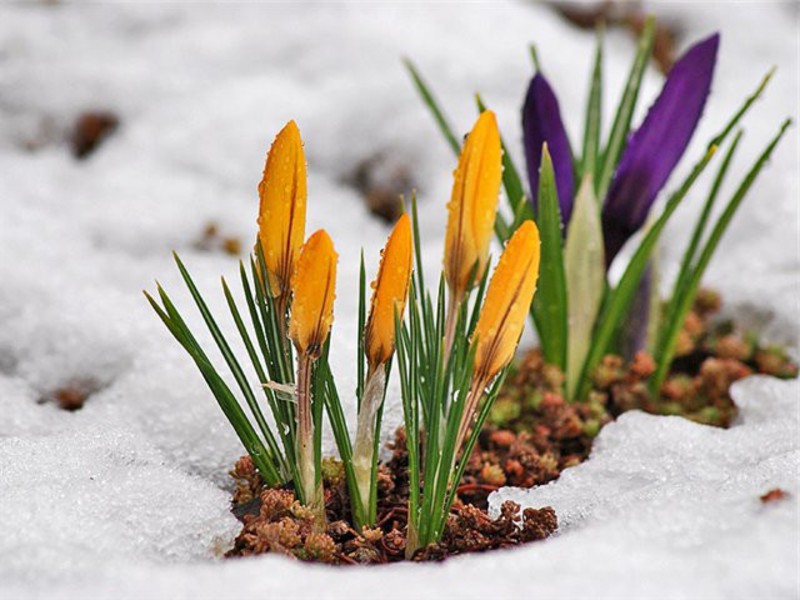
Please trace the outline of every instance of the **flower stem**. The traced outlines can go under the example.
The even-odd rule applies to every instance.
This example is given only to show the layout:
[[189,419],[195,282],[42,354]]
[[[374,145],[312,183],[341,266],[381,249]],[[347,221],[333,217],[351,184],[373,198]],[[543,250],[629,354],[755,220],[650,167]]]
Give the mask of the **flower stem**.
[[[473,423],[481,399],[487,386],[487,382],[481,378],[474,381],[466,397],[464,410],[462,414],[453,454],[453,464],[455,464],[456,459]],[[458,485],[459,482],[453,482],[453,485]]]
[[444,363],[446,366],[454,340],[459,310],[463,297],[463,293],[450,293],[445,323]]
[[297,447],[297,460],[300,481],[297,486],[303,503],[314,512],[315,520],[315,526],[320,531],[324,531],[326,519],[325,515],[324,496],[321,478],[318,478],[318,471],[314,448],[314,428],[312,412],[311,381],[312,377],[313,359],[305,354],[300,354],[298,360],[297,393],[297,409],[296,413],[297,427],[296,443]]
[[[377,413],[383,401],[385,386],[385,369],[382,364],[375,367],[371,367],[367,375],[365,389],[358,416],[358,421],[353,453],[353,464],[359,495],[368,520],[372,519],[369,508],[372,504],[372,499],[376,492],[372,484],[372,475],[375,465],[375,452],[376,420]],[[368,522],[360,525],[373,525]]]

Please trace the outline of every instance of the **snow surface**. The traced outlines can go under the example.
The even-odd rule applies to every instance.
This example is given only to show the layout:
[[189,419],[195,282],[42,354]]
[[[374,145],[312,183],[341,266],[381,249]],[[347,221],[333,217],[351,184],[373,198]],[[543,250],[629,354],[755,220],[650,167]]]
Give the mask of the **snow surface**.
[[[591,459],[548,486],[530,492],[502,491],[534,505],[553,504],[562,520],[560,537],[518,550],[456,559],[443,564],[335,570],[272,557],[216,562],[238,528],[228,511],[227,470],[243,451],[190,361],[158,322],[139,292],[158,277],[200,333],[201,323],[171,261],[170,250],[178,249],[213,308],[225,314],[218,275],[236,279],[236,260],[193,247],[207,222],[216,221],[224,234],[252,240],[257,206],[255,191],[270,140],[289,117],[300,123],[309,162],[309,231],[325,226],[341,252],[333,356],[341,389],[353,388],[348,358],[354,354],[358,251],[363,246],[372,272],[388,229],[368,214],[357,194],[345,181],[360,161],[379,152],[391,167],[407,166],[419,193],[427,269],[432,273],[440,265],[444,218],[454,162],[399,64],[403,54],[414,58],[462,132],[475,120],[471,94],[478,89],[497,115],[520,165],[518,110],[531,69],[525,46],[533,40],[558,95],[574,142],[579,138],[593,36],[573,30],[545,8],[524,3],[423,4],[73,5],[32,3],[0,7],[0,523],[0,595],[4,598],[196,598],[290,596],[338,597],[380,592],[381,596],[537,597],[798,597],[798,384],[754,378],[736,386],[742,422],[725,432],[674,419],[630,413],[603,431]],[[706,278],[724,293],[730,311],[769,338],[797,347],[800,288],[797,133],[794,128],[739,213]],[[765,99],[754,108],[734,171],[742,174],[785,116],[798,117],[798,13],[796,4],[654,5],[656,12],[682,27],[681,47],[718,28],[724,37],[710,104],[692,147],[695,157],[772,63],[780,67]],[[96,108],[116,111],[122,126],[88,161],[76,162],[62,139],[78,112]],[[607,118],[626,74],[633,46],[626,34],[607,36]],[[677,215],[665,238],[664,273],[672,275],[703,195],[699,192]],[[67,413],[40,399],[76,379],[95,381],[99,389],[79,412]],[[762,507],[757,496],[778,485],[793,495],[780,503]],[[652,71],[645,79],[644,98],[653,98],[662,78]],[[387,429],[399,421],[397,397],[389,397]]]

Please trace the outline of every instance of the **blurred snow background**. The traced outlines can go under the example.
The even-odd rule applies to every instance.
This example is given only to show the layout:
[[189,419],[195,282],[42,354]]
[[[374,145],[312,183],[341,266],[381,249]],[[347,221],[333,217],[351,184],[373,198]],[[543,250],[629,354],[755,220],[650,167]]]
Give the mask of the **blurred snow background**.
[[[309,230],[327,227],[340,253],[333,364],[343,389],[353,388],[349,364],[354,352],[358,253],[364,247],[371,275],[389,227],[369,213],[353,180],[364,163],[377,158],[386,172],[404,172],[405,193],[418,189],[428,270],[438,269],[454,159],[413,90],[399,59],[409,55],[431,83],[459,131],[466,132],[475,118],[472,93],[479,90],[494,111],[520,165],[518,111],[531,70],[526,44],[535,42],[574,141],[578,141],[594,40],[543,6],[527,3],[358,3],[104,5],[31,3],[0,6],[0,595],[7,597],[219,597],[288,592],[328,597],[380,591],[385,595],[486,597],[519,593],[566,597],[797,597],[798,591],[797,385],[756,378],[736,387],[744,408],[740,425],[722,432],[674,419],[631,414],[603,432],[592,459],[551,485],[523,495],[527,502],[555,505],[564,526],[560,538],[512,552],[464,558],[437,565],[335,571],[270,558],[212,563],[238,529],[228,511],[227,470],[242,450],[189,359],[158,322],[139,291],[161,281],[199,332],[202,327],[171,261],[170,250],[178,249],[210,303],[225,314],[218,276],[236,279],[237,260],[225,253],[197,247],[209,222],[248,248],[255,232],[256,188],[271,139],[289,118],[298,120],[309,160]],[[745,122],[747,130],[733,174],[741,176],[786,116],[798,117],[798,9],[796,3],[653,4],[650,8],[679,31],[678,50],[717,28],[723,37],[712,95],[689,156],[696,156],[772,64],[779,67],[770,89]],[[772,339],[797,347],[800,286],[797,129],[793,129],[738,214],[706,278],[723,292],[728,310]],[[113,111],[120,126],[86,161],[75,160],[65,139],[77,116],[87,110]],[[605,110],[609,116],[629,67],[634,44],[629,34],[614,29],[607,38]],[[667,276],[673,273],[706,187],[701,186],[669,227],[663,254]],[[58,409],[52,396],[75,387],[92,392],[83,409],[71,413]],[[645,79],[639,119],[658,90],[662,77],[653,68]],[[759,506],[758,495],[778,485],[794,495],[776,506]],[[396,405],[386,425],[399,420]]]

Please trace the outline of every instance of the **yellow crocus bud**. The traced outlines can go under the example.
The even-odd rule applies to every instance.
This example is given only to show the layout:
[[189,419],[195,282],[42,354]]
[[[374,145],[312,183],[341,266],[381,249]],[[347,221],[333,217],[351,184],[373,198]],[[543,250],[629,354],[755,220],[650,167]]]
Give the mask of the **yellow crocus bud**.
[[459,299],[466,293],[472,271],[477,264],[473,285],[481,279],[487,266],[489,246],[493,233],[502,175],[502,154],[500,137],[494,113],[487,110],[480,115],[464,144],[454,176],[454,183],[448,209],[444,264],[445,278],[452,294]]
[[396,224],[384,248],[376,280],[373,284],[373,291],[370,311],[365,330],[365,350],[371,372],[391,357],[395,347],[395,313],[402,315],[406,302],[412,267],[412,237],[410,220],[407,214],[403,214]]
[[291,280],[293,299],[289,324],[289,336],[294,343],[298,353],[314,359],[318,358],[330,331],[333,319],[333,304],[335,296],[336,269],[338,256],[329,235],[322,229],[312,234],[300,250]]
[[491,278],[473,336],[477,344],[473,381],[487,383],[513,359],[535,291],[539,272],[540,252],[540,240],[538,228],[533,221],[527,220],[519,227],[509,241],[502,254]]
[[273,296],[285,297],[289,294],[290,280],[296,259],[305,235],[307,188],[306,162],[299,130],[294,121],[289,121],[276,137],[268,154],[261,182],[258,187],[260,202],[258,222],[259,226],[258,238],[261,244],[268,275],[270,290]]

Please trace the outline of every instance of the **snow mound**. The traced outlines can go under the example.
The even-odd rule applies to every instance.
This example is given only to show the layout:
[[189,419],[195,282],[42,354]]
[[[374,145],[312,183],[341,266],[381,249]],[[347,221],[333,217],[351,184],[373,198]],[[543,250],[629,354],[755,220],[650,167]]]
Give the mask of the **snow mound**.
[[72,573],[88,573],[105,563],[125,564],[138,559],[156,562],[171,562],[210,557],[229,547],[239,525],[228,509],[229,494],[208,482],[165,465],[164,456],[123,423],[96,428],[77,418],[72,426],[50,435],[0,438],[0,492],[3,508],[0,512],[0,558],[3,580],[35,581],[39,585],[55,584]]
[[[228,496],[208,484],[161,465],[158,452],[146,448],[129,433],[115,429],[96,436],[71,431],[29,441],[12,438],[0,442],[0,464],[13,466],[0,479],[4,510],[0,518],[0,591],[11,597],[85,598],[90,597],[191,599],[277,595],[293,597],[360,597],[380,588],[382,597],[440,597],[443,589],[465,598],[531,596],[617,598],[709,598],[796,597],[798,553],[798,403],[799,384],[755,376],[736,385],[735,397],[742,409],[740,421],[729,430],[714,429],[677,418],[628,413],[602,431],[589,461],[565,471],[559,480],[535,490],[504,488],[491,497],[493,507],[509,498],[528,506],[554,505],[562,524],[559,536],[514,550],[454,558],[443,564],[398,565],[382,568],[330,569],[272,556],[218,562],[196,561],[212,557],[237,529],[227,510]],[[775,486],[790,492],[790,497],[765,505],[758,498]]]

